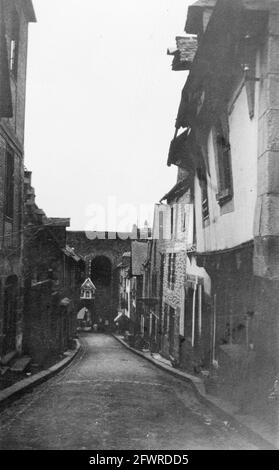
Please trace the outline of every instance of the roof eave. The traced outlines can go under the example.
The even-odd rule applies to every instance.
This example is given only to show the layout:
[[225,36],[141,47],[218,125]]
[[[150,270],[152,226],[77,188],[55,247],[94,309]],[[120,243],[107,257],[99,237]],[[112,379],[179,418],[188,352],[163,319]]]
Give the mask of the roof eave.
[[217,0],[200,0],[189,6],[188,11],[185,27],[184,31],[189,34],[196,35],[200,33],[203,26],[203,14],[204,10],[213,10]]
[[37,22],[37,20],[35,12],[33,5],[32,0],[23,0],[23,7],[27,21],[29,22],[33,22],[33,23]]
[[185,193],[190,187],[190,182],[189,178],[187,178],[182,181],[178,183],[176,183],[173,187],[160,201],[161,202],[165,200],[169,201],[170,200],[171,200],[174,195],[175,197],[176,190],[178,190],[181,186],[181,190],[183,188]]

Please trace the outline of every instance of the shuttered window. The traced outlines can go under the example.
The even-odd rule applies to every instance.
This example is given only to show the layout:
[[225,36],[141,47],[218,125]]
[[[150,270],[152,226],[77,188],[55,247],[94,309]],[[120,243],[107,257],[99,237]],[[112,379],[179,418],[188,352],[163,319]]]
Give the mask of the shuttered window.
[[221,206],[223,204],[228,200],[232,198],[233,194],[232,167],[231,169],[231,149],[229,139],[229,127],[227,117],[222,116],[217,122],[215,126],[215,144],[217,173],[218,185],[218,192],[216,198]]

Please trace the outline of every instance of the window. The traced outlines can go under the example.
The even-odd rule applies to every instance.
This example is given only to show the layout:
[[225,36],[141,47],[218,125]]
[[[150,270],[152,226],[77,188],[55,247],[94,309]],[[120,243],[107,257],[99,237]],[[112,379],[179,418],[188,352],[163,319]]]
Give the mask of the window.
[[160,211],[159,214],[159,240],[163,240],[164,236],[164,215],[163,211]]
[[14,10],[12,16],[11,32],[10,53],[10,70],[14,77],[15,78],[17,77],[18,59],[18,54],[19,36],[19,32],[20,26],[18,14],[16,10]]
[[202,168],[198,168],[197,173],[201,189],[202,212],[202,218],[203,222],[204,222],[209,219],[209,208],[208,195],[208,191],[207,178],[205,170]]
[[186,205],[181,204],[181,231],[184,232],[186,231]]
[[141,276],[139,276],[137,280],[137,296],[139,297],[143,297],[143,277]]
[[4,213],[7,218],[11,219],[13,218],[14,208],[14,153],[10,147],[7,147],[6,154],[6,162],[5,185],[5,211]]
[[169,307],[169,326],[168,330],[169,338],[170,354],[173,355],[174,355],[175,333],[175,317],[176,317],[175,313],[176,313],[174,308],[173,307]]
[[157,275],[156,273],[152,273],[152,297],[157,297]]
[[174,286],[176,279],[175,266],[176,268],[176,254],[173,254],[172,258],[171,273],[171,281],[172,287]]
[[156,271],[157,261],[157,244],[155,239],[153,242],[153,249],[154,247],[153,256],[153,267]]
[[215,137],[216,159],[217,172],[218,186],[218,194],[215,196],[221,206],[223,204],[228,200],[232,199],[233,193],[232,179],[231,158],[231,152],[229,140],[229,129],[228,124],[227,117],[222,117],[224,118],[218,120],[217,124],[215,126]]
[[164,303],[164,307],[163,324],[163,334],[166,334],[168,330],[168,320],[169,312],[169,308],[168,304]]
[[174,207],[171,207],[171,238],[173,237],[174,227]]
[[168,265],[168,287],[172,289],[174,288],[174,286],[176,279],[175,267],[176,263],[176,255],[174,252],[173,254],[169,254]]
[[171,278],[171,260],[172,256],[170,253],[168,256],[168,287],[170,286]]

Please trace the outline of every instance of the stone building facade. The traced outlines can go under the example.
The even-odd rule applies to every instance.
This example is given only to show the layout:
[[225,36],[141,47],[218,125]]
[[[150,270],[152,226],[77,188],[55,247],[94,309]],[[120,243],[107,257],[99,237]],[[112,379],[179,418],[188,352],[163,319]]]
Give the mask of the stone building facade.
[[42,364],[55,354],[63,353],[69,346],[76,333],[77,323],[76,319],[80,301],[80,288],[85,275],[84,263],[81,257],[70,247],[66,243],[66,229],[70,224],[70,219],[54,218],[48,218],[42,210],[36,205],[34,189],[31,185],[31,172],[25,171],[24,197],[25,201],[24,227],[25,231],[23,256],[24,272],[24,279],[23,352],[32,358],[35,363]]
[[22,352],[23,324],[23,270],[22,261],[23,239],[23,200],[24,178],[24,129],[25,107],[26,72],[28,33],[28,23],[36,21],[32,3],[28,0],[1,0],[0,5],[0,359],[6,361],[8,356]]
[[[229,384],[232,395],[239,402],[251,402],[251,397],[266,397],[278,373],[278,348],[279,344],[278,303],[279,262],[278,255],[278,129],[278,47],[279,2],[248,0],[244,2],[223,0],[217,2],[209,0],[195,3],[189,8],[185,32],[197,36],[197,52],[188,68],[189,72],[183,91],[176,122],[176,134],[171,144],[168,162],[192,173],[196,249],[187,256],[186,276],[195,283],[203,285],[202,301],[196,313],[193,300],[193,310],[185,318],[185,337],[192,337],[192,350],[200,360],[200,368],[212,367],[223,382]],[[200,338],[194,337],[197,330]]]
[[164,242],[164,246],[160,249],[164,259],[163,280],[162,317],[162,336],[161,349],[163,354],[168,357],[176,363],[180,362],[180,319],[184,312],[184,292],[186,277],[186,264],[187,254],[186,249],[189,238],[189,217],[193,207],[191,197],[191,192],[190,181],[186,172],[184,179],[178,180],[177,184],[163,197],[162,201],[165,200],[168,206],[167,218],[165,223],[166,227],[166,236]]
[[144,265],[147,257],[148,247],[147,239],[146,241],[133,241],[131,248],[131,258],[130,281],[130,286],[131,318],[133,326],[133,334],[137,334],[142,333],[144,336],[146,326],[144,320],[144,315],[143,306],[141,300],[143,296],[143,287]]
[[165,256],[164,252],[166,233],[168,229],[167,222],[169,214],[169,207],[165,204],[159,203],[154,205],[154,212],[152,232],[151,237],[148,241],[147,246],[147,252],[146,259],[143,264],[144,268],[143,279],[143,296],[138,303],[141,308],[140,314],[141,316],[141,331],[147,336],[150,347],[153,352],[158,352],[161,350],[162,336],[162,309],[163,287]]
[[93,321],[98,323],[101,321],[102,323],[109,322],[109,326],[113,327],[113,321],[117,314],[119,306],[119,266],[122,262],[123,253],[131,251],[132,233],[100,232],[67,231],[67,244],[84,258],[86,265],[86,276],[91,278],[96,288],[94,307],[94,317]]

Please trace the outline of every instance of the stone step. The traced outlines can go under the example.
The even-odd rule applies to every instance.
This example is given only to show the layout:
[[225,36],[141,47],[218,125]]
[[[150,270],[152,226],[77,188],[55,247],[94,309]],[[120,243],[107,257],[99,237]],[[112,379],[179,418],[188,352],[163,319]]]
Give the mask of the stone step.
[[15,361],[14,363],[10,368],[11,371],[16,372],[23,372],[27,367],[31,361],[31,357],[25,356],[23,356]]
[[1,364],[5,366],[9,364],[16,355],[18,353],[15,351],[13,351],[6,354],[6,355],[1,358]]
[[0,365],[0,375],[3,376],[9,369],[10,368],[6,366],[2,367]]

